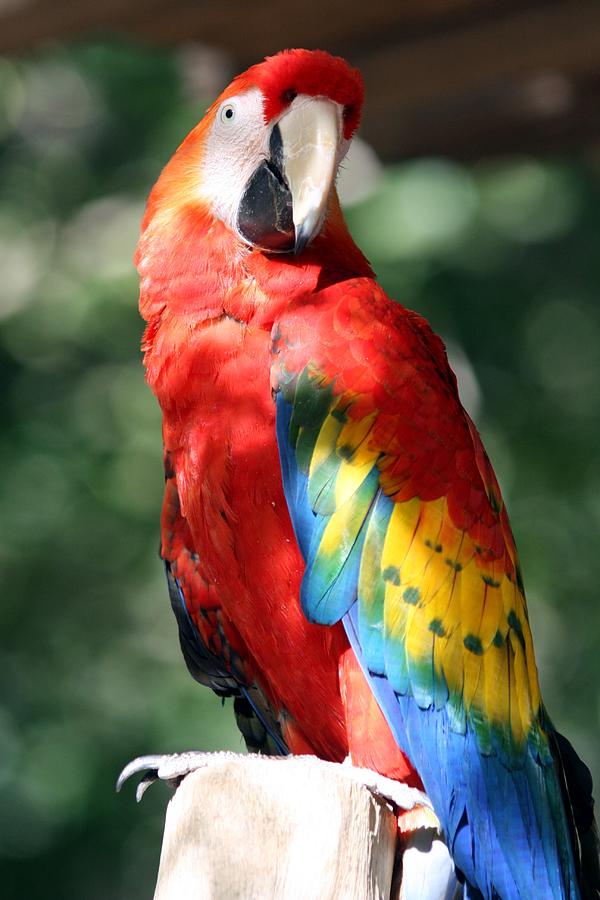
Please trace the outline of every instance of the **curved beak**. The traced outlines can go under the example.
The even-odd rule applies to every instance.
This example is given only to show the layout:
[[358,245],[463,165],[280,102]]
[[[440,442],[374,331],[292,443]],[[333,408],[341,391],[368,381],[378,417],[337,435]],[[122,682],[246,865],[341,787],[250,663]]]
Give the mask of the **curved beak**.
[[336,175],[340,128],[339,108],[332,101],[300,95],[294,100],[290,109],[279,121],[278,126],[281,135],[283,172],[292,197],[292,212],[295,235],[294,253],[299,254],[316,235],[322,226],[327,210],[331,189]]

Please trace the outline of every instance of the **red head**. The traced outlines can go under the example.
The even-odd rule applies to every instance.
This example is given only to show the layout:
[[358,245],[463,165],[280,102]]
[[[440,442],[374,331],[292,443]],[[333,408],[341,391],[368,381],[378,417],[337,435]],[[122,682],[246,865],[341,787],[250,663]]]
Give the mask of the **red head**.
[[248,79],[262,91],[264,98],[265,119],[267,123],[278,118],[299,94],[311,97],[325,97],[339,105],[342,110],[344,139],[350,140],[358,127],[364,98],[364,88],[361,74],[343,59],[320,50],[295,49],[283,51],[248,70],[240,79]]
[[286,50],[254,66],[235,79],[210,108],[201,123],[189,135],[165,169],[150,198],[144,228],[153,220],[192,207],[212,220],[220,220],[242,247],[252,246],[272,252],[299,254],[320,232],[331,208],[335,208],[334,185],[336,174],[358,124],[364,98],[361,75],[341,58],[316,50]]

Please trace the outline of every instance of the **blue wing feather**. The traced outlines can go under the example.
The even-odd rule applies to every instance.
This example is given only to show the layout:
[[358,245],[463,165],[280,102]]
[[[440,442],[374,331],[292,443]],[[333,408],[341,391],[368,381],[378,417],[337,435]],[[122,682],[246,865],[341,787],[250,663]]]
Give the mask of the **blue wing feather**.
[[[557,847],[552,819],[543,814],[549,793],[560,803],[559,787],[553,766],[541,766],[529,753],[521,770],[509,770],[494,756],[483,756],[479,751],[476,735],[468,724],[463,735],[452,730],[447,709],[421,709],[411,694],[400,695],[395,692],[387,678],[373,675],[366,666],[359,638],[359,608],[355,603],[343,619],[347,635],[395,738],[421,774],[450,844],[450,848],[468,882],[487,887],[483,895],[492,897],[495,890],[500,897],[579,897],[578,888],[573,876],[566,894],[563,889],[556,857]],[[573,871],[573,858],[561,861]],[[457,781],[457,773],[463,773],[463,777]]]
[[387,655],[382,635],[382,616],[377,615],[378,594],[370,595],[371,616],[360,592],[369,592],[369,584],[361,585],[361,560],[385,530],[394,503],[379,490],[376,466],[366,482],[363,499],[363,522],[334,576],[319,569],[322,561],[319,550],[329,517],[333,492],[325,478],[310,500],[308,466],[299,462],[298,443],[302,439],[302,418],[289,391],[276,394],[277,434],[284,490],[297,540],[307,566],[302,587],[302,606],[308,618],[326,625],[342,619],[354,651],[395,739],[419,772],[441,822],[454,859],[468,883],[468,896],[515,898],[580,898],[556,769],[548,759],[541,760],[534,742],[529,742],[515,765],[495,752],[482,753],[481,738],[460,703],[452,705],[444,684],[430,682],[425,672],[408,672],[403,655]]

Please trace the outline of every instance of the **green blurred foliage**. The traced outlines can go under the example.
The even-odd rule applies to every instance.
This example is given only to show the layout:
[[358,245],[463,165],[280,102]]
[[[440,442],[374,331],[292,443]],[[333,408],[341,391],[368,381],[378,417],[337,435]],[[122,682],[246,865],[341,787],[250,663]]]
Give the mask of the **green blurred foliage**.
[[[156,550],[162,485],[159,413],[144,383],[139,348],[142,325],[137,313],[137,279],[131,262],[145,195],[172,150],[202,114],[202,105],[189,99],[175,56],[109,42],[60,48],[26,61],[0,60],[0,359],[3,426],[0,436],[2,543],[0,750],[0,857],[4,897],[143,898],[150,896],[157,865],[166,792],[156,787],[137,808],[130,790],[116,797],[113,784],[120,767],[135,754],[193,747],[242,749],[229,710],[191,681],[183,665]],[[551,713],[599,776],[600,655],[597,649],[600,619],[596,585],[600,582],[600,483],[596,449],[600,436],[600,255],[600,177],[593,165],[574,159],[526,159],[468,167],[441,160],[421,160],[388,168],[374,194],[347,210],[351,227],[391,294],[426,315],[449,343],[467,402],[476,416],[508,500],[524,568],[544,693]]]

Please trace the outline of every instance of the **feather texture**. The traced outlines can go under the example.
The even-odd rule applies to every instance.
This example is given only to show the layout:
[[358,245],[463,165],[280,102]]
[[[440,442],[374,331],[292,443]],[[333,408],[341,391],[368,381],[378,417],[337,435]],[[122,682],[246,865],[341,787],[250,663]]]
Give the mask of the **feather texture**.
[[[331,99],[340,106],[340,156],[358,123],[363,99],[361,77],[344,62],[320,52],[298,50],[276,55],[235,78],[167,164],[149,198],[136,259],[141,278],[140,309],[147,323],[143,347],[148,380],[162,407],[167,470],[162,549],[185,656],[193,675],[222,693],[238,693],[236,712],[251,747],[266,742],[340,761],[345,757],[429,790],[451,851],[466,880],[465,897],[578,897],[577,875],[598,886],[597,848],[587,771],[554,732],[542,705],[518,559],[499,488],[477,432],[462,408],[442,344],[422,318],[390,301],[376,284],[369,263],[351,239],[333,188],[322,229],[299,255],[265,253],[246,244],[232,227],[235,195],[245,191],[249,143],[260,149],[255,161],[262,166],[275,122],[297,94]],[[208,159],[221,104],[247,92],[263,98],[252,134],[245,133],[243,178],[234,160]],[[231,194],[227,216],[218,190],[225,183]],[[224,178],[210,184],[216,166]]]
[[516,552],[499,488],[476,431],[462,408],[443,347],[419,317],[390,302],[373,282],[359,279],[322,291],[316,303],[300,304],[278,323],[274,348],[279,444],[286,497],[307,565],[300,597],[308,619],[327,625],[343,619],[354,649],[398,743],[415,764],[440,816],[457,864],[469,882],[486,896],[579,897],[567,820],[541,700],[523,588]]

